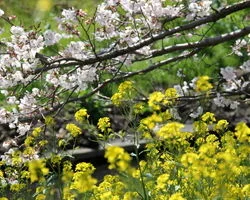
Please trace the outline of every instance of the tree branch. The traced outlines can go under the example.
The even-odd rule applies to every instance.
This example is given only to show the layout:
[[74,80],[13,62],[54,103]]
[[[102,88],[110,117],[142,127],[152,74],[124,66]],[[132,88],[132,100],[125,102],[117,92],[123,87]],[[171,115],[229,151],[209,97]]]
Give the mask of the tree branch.
[[222,9],[217,12],[210,15],[184,25],[175,27],[175,28],[163,31],[161,33],[153,35],[131,46],[130,46],[117,50],[107,53],[102,54],[97,57],[93,55],[93,57],[85,60],[80,60],[73,58],[63,58],[57,59],[53,61],[48,65],[44,67],[35,69],[33,73],[36,74],[42,71],[44,72],[52,69],[70,66],[75,65],[88,65],[118,57],[126,54],[131,53],[145,46],[147,46],[159,40],[164,39],[164,38],[172,35],[178,33],[192,29],[204,24],[212,22],[215,22],[235,12],[246,9],[246,8],[250,8],[250,1],[242,1],[244,2],[237,3],[231,6]]

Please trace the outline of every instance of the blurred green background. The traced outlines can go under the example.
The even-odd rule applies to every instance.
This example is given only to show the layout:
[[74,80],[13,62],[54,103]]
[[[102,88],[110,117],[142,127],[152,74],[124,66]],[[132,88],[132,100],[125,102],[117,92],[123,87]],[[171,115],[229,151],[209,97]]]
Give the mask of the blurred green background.
[[[15,15],[16,17],[15,21],[17,21],[22,25],[27,27],[27,25],[32,25],[35,23],[40,22],[44,23],[49,22],[51,22],[51,19],[57,15],[59,13],[65,8],[75,7],[80,9],[87,10],[90,14],[94,12],[98,4],[102,0],[45,0],[0,0],[0,8],[5,11],[5,15],[10,16]],[[0,25],[3,25],[2,21],[1,24]]]

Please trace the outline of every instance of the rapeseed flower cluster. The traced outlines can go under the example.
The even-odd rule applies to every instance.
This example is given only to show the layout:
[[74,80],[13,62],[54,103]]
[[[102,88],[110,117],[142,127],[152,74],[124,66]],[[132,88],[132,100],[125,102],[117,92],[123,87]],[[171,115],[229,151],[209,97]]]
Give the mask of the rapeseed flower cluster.
[[117,106],[118,106],[122,105],[124,101],[129,100],[131,99],[133,90],[133,83],[130,81],[126,81],[122,83],[121,83],[118,88],[118,92],[114,94],[111,98],[112,103]]
[[76,137],[81,134],[82,134],[82,132],[81,128],[80,128],[76,125],[72,123],[70,123],[66,125],[66,130],[70,132],[69,133],[73,136],[71,137]]
[[87,109],[83,108],[83,109],[78,110],[75,114],[74,116],[76,121],[80,122],[84,122],[89,116],[87,112]]
[[209,76],[201,76],[195,81],[195,85],[194,88],[196,92],[206,92],[210,91],[213,87],[213,85],[209,82],[210,78]]
[[46,116],[44,120],[45,120],[45,124],[48,126],[54,126],[55,125],[55,121],[53,117],[49,116]]
[[88,163],[83,162],[76,165],[75,172],[73,176],[73,181],[70,187],[71,190],[75,190],[80,193],[85,193],[83,192],[89,191],[93,189],[95,184],[97,183],[97,179],[96,179],[91,176],[93,173],[95,169],[93,165],[89,163]]
[[[175,90],[169,88],[164,93],[156,92],[150,97],[147,103],[138,104],[138,110],[148,109],[151,114],[138,120],[138,126],[136,130],[137,136],[145,139],[147,143],[143,152],[136,151],[130,154],[120,147],[116,146],[107,146],[104,156],[109,164],[109,168],[118,172],[114,175],[107,175],[99,182],[93,176],[95,168],[92,164],[84,162],[74,165],[68,160],[64,160],[64,155],[57,152],[51,152],[41,159],[37,154],[37,149],[45,148],[48,142],[41,133],[44,129],[40,127],[35,128],[26,138],[22,149],[16,149],[9,152],[8,156],[0,165],[6,166],[0,169],[0,180],[2,184],[1,192],[7,188],[14,193],[16,198],[33,184],[32,196],[36,199],[49,199],[58,192],[61,199],[70,200],[82,199],[95,200],[130,200],[153,199],[161,200],[214,199],[237,199],[248,200],[250,193],[249,175],[250,169],[250,127],[242,121],[236,125],[235,130],[229,130],[229,122],[223,119],[217,120],[214,113],[206,112],[193,122],[193,130],[186,131],[184,124],[176,119],[170,107],[174,105],[174,101],[178,96]],[[97,126],[93,131],[107,133],[112,131],[109,117],[104,117],[99,119]],[[74,137],[82,133],[82,129],[75,124],[71,123],[66,126],[66,130]],[[81,109],[75,113],[75,120],[86,125],[85,121],[88,117],[87,110]],[[131,83],[126,83],[119,87],[119,93],[131,89]],[[52,183],[56,176],[61,184]],[[132,166],[131,161],[134,156],[137,164]],[[141,153],[144,153],[143,160],[138,159]],[[66,145],[67,138],[63,138]],[[47,166],[53,169],[49,170]]]
[[112,130],[111,127],[110,118],[108,117],[102,117],[104,118],[100,118],[98,121],[98,124],[97,125],[98,129],[102,131],[103,132],[110,132]]
[[43,181],[45,178],[44,176],[48,174],[49,173],[49,169],[45,167],[45,161],[41,159],[37,160],[33,160],[28,163],[28,170],[30,174],[30,178],[31,182],[39,181]]
[[116,169],[120,171],[127,171],[130,166],[131,157],[130,156],[127,152],[125,152],[123,148],[116,146],[108,146],[105,153],[105,159],[106,157],[108,161],[110,165],[109,164],[109,169]]
[[178,98],[178,94],[175,88],[169,88],[164,92],[166,93],[159,92],[161,91],[156,91],[152,93],[149,95],[148,106],[154,110],[157,111],[161,110],[162,107],[173,105],[174,101],[175,103],[176,98]]

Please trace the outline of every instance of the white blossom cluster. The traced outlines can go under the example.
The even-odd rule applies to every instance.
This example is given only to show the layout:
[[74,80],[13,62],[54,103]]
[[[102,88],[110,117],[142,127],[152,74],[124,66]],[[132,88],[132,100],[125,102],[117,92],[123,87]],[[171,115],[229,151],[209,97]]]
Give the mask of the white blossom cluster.
[[39,62],[39,60],[35,57],[36,53],[42,50],[44,46],[44,40],[42,36],[37,34],[33,31],[25,32],[23,28],[16,26],[11,26],[10,32],[12,33],[11,40],[5,43],[7,47],[6,51],[8,51],[3,55],[1,55],[0,60],[1,67],[0,72],[0,88],[5,89],[16,85],[22,83],[26,83],[34,77],[28,73],[32,71],[32,70],[36,68]]
[[[136,1],[130,0],[108,0],[98,6],[97,13],[96,22],[102,26],[102,29],[96,32],[96,36],[98,40],[104,40],[113,38],[117,37],[121,38],[121,43],[128,42],[127,45],[130,45],[134,43],[139,41],[139,37],[145,35],[149,31],[157,30],[161,27],[161,23],[160,19],[166,17],[176,17],[181,14],[182,4],[177,7],[173,6],[163,6],[163,2],[160,0],[140,0]],[[117,10],[118,8],[122,8],[126,14],[120,14]],[[125,29],[119,28],[125,25]]]
[[[238,39],[237,41],[236,39],[235,45],[232,47],[233,53],[239,56],[243,56],[242,50],[245,49],[247,49],[248,42],[244,39]],[[249,54],[250,56],[250,53]]]
[[1,8],[0,11],[0,17],[4,15],[4,12]]
[[190,12],[186,17],[187,20],[192,20],[196,18],[200,18],[209,15],[211,11],[211,7],[212,1],[210,0],[190,0],[188,7],[189,12]]

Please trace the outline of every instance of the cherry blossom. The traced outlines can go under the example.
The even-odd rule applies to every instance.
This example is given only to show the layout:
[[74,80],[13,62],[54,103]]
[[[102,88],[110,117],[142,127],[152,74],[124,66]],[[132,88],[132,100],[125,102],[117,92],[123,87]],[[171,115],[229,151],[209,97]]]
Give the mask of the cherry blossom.
[[0,11],[0,17],[4,15],[4,12],[1,8]]

